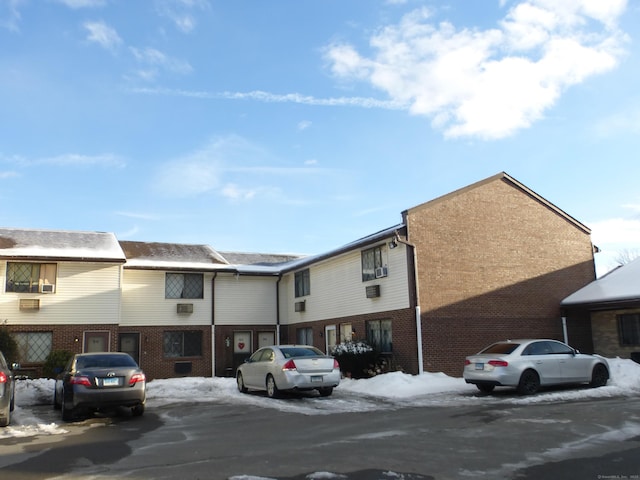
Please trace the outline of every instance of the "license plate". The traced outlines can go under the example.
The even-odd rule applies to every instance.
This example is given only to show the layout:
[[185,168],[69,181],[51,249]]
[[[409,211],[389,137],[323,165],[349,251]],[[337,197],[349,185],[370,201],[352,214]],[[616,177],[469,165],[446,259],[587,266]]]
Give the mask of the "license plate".
[[102,383],[102,385],[106,387],[113,386],[119,386],[120,382],[119,383],[119,378],[115,377],[117,378],[103,378]]
[[321,383],[323,379],[323,377],[321,376],[311,376],[311,382],[314,383]]
[[484,363],[476,363],[475,365],[475,369],[478,370],[484,370]]

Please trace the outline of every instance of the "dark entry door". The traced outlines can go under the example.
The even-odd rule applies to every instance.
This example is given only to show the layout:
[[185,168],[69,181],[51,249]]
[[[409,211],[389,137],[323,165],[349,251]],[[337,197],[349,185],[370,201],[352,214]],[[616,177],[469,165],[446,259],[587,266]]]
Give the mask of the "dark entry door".
[[119,336],[119,351],[127,353],[140,365],[140,333],[121,333]]

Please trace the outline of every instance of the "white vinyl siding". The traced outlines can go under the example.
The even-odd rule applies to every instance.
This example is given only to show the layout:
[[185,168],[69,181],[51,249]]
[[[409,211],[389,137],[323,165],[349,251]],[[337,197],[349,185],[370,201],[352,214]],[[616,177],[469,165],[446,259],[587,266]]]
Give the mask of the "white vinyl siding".
[[[273,277],[248,276],[218,275],[215,281],[215,325],[275,325],[277,320],[276,310],[277,306],[276,298],[277,278]],[[290,295],[293,297],[293,290]]]
[[[123,278],[122,317],[121,326],[194,326],[211,325],[211,288],[212,274],[204,274],[204,285],[203,298],[199,299],[188,298],[180,299],[165,299],[165,284],[166,272],[158,270],[146,270],[124,269]],[[193,313],[177,314],[177,304],[193,304]]]
[[[55,293],[28,293],[4,292],[0,293],[0,318],[7,319],[10,324],[33,325],[54,325],[71,324],[80,325],[103,324],[118,324],[120,320],[120,276],[121,264],[72,262],[55,262],[57,266],[57,275]],[[20,299],[38,299],[41,307],[37,310],[19,310]],[[0,267],[1,283],[6,284],[6,262],[1,262]]]
[[[400,245],[393,250],[386,249],[388,273],[386,277],[363,282],[361,250],[357,250],[309,267],[313,289],[310,295],[304,298],[306,302],[304,314],[295,312],[294,281],[294,273],[288,274],[281,281],[280,296],[282,314],[281,324],[289,324],[355,315],[390,311],[409,307],[409,291],[406,256],[406,246]],[[366,297],[365,288],[370,285],[380,285],[380,297],[372,299]]]

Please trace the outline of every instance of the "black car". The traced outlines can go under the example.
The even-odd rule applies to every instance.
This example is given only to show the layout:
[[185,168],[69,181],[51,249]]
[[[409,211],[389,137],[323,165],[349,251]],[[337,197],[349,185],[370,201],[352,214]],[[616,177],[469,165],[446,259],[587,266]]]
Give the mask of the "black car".
[[2,352],[0,352],[0,427],[5,427],[9,425],[11,416],[15,406],[15,390],[13,370],[18,366],[15,364],[10,368]]
[[133,416],[141,416],[144,412],[146,397],[146,376],[132,357],[126,353],[116,352],[94,353],[76,354],[72,356],[64,370],[56,379],[54,395],[54,407],[61,410],[63,420],[68,421],[80,415],[86,415],[99,411],[106,411],[121,407],[130,408]]

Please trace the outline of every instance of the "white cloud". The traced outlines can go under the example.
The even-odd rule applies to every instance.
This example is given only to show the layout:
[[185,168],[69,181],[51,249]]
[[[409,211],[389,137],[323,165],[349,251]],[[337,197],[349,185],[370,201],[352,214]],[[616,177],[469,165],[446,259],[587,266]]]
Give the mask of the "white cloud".
[[14,171],[0,171],[0,180],[3,179],[18,177],[20,175],[16,172]]
[[73,9],[88,8],[102,7],[106,4],[106,0],[56,0],[57,2],[62,4],[68,7]]
[[640,247],[640,220],[636,219],[613,218],[589,224],[592,230],[592,242],[602,248],[604,246],[610,246],[614,248],[628,248],[633,246]]
[[116,30],[112,28],[102,21],[97,21],[95,22],[85,22],[83,26],[88,32],[87,40],[95,43],[108,50],[113,51],[119,47],[123,42]]
[[197,24],[197,18],[193,11],[206,11],[210,9],[210,3],[206,0],[156,0],[156,9],[159,15],[169,18],[175,25],[177,29],[184,33],[189,33],[195,29]]
[[96,165],[121,168],[125,166],[125,161],[117,155],[111,154],[92,155],[72,154],[65,154],[52,157],[46,157],[37,159],[29,163],[38,164],[46,164],[60,166],[92,166]]
[[25,2],[25,0],[5,0],[0,2],[0,27],[16,32],[19,31],[18,25],[21,19],[20,8]]
[[[181,74],[187,74],[191,73],[193,69],[188,62],[169,57],[159,50],[152,48],[139,48],[131,47],[130,50],[136,60],[153,68],[159,68]],[[152,77],[156,75],[151,72],[143,70],[144,74],[143,76]]]
[[300,131],[308,129],[312,124],[312,122],[310,121],[302,121],[300,122],[299,122],[297,127]]
[[615,68],[623,54],[626,37],[616,26],[626,7],[626,0],[603,2],[599,0],[531,0],[520,2],[513,6],[496,28],[485,30],[458,28],[447,22],[434,24],[430,9],[418,9],[405,16],[399,23],[381,28],[369,41],[374,54],[368,57],[359,53],[354,46],[347,44],[331,44],[325,52],[331,71],[337,78],[355,81],[365,81],[388,94],[392,102],[409,106],[411,113],[430,117],[435,127],[442,129],[447,137],[475,137],[490,139],[506,137],[542,118],[545,111],[551,108],[565,89],[595,75]]

